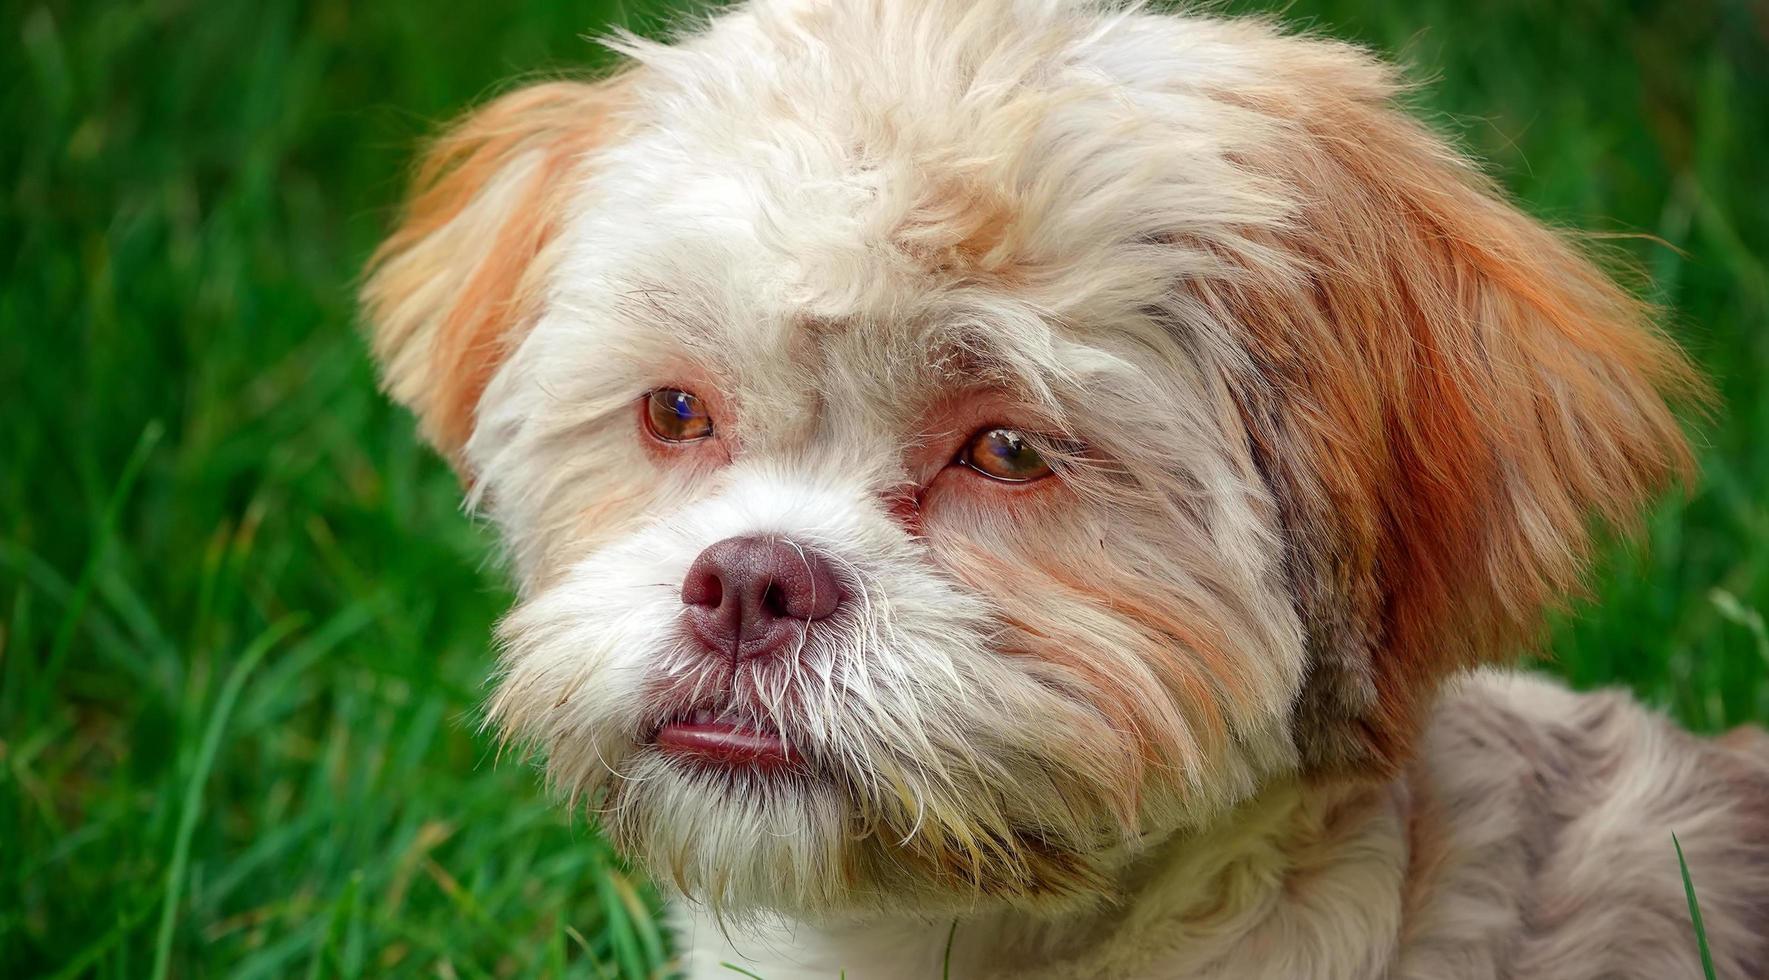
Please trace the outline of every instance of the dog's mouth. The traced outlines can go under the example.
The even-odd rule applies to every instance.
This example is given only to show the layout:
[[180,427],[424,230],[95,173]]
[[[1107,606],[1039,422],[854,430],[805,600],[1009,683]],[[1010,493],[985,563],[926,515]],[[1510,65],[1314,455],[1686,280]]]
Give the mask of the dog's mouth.
[[650,743],[663,752],[695,763],[729,767],[785,767],[797,758],[787,742],[777,730],[756,720],[730,720],[711,708],[697,708],[680,713],[661,724],[651,736]]

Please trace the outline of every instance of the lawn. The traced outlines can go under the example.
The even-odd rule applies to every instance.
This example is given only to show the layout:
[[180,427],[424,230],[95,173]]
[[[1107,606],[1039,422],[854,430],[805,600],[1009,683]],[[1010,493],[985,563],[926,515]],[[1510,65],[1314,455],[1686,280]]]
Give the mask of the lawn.
[[[419,1],[147,0],[133,5],[7,3],[0,32],[0,548],[0,975],[138,977],[217,975],[636,976],[659,969],[668,956],[650,892],[583,822],[547,803],[531,766],[497,752],[476,726],[491,623],[509,598],[486,530],[460,511],[453,476],[415,441],[410,420],[378,396],[353,318],[353,280],[391,215],[414,143],[434,125],[511,80],[601,63],[585,36],[616,22],[654,33],[668,18],[642,3],[441,4]],[[1297,0],[1285,15],[1401,55],[1429,82],[1418,103],[1482,157],[1537,215],[1615,234],[1723,396],[1713,420],[1695,422],[1703,481],[1657,508],[1642,541],[1614,547],[1593,580],[1595,598],[1555,628],[1549,666],[1582,687],[1623,684],[1702,731],[1769,717],[1769,298],[1769,17],[1749,1]]]

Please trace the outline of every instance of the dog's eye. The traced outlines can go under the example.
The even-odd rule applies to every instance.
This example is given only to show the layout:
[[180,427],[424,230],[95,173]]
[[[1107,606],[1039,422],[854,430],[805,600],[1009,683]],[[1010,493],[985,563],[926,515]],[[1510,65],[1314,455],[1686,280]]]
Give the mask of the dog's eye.
[[710,437],[713,432],[712,419],[703,401],[696,395],[679,389],[661,388],[648,392],[643,414],[648,431],[659,439],[670,442],[693,442]]
[[984,475],[1005,482],[1028,482],[1051,475],[1051,467],[1020,431],[1008,428],[987,428],[975,434],[959,455],[958,461]]

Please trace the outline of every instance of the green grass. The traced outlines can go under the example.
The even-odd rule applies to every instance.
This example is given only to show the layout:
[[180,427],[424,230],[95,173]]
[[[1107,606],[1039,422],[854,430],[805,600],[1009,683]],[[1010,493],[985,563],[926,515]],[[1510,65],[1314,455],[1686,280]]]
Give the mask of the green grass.
[[[652,30],[663,18],[638,3],[474,4],[152,0],[134,5],[8,3],[0,28],[0,684],[0,976],[645,975],[667,957],[651,894],[587,827],[546,802],[529,767],[504,759],[474,730],[491,622],[508,599],[484,531],[459,513],[452,476],[413,440],[411,422],[379,399],[353,327],[352,279],[388,221],[415,138],[506,79],[596,59],[580,35],[619,19]],[[1690,499],[1657,508],[1643,547],[1617,550],[1596,580],[1599,601],[1556,629],[1554,667],[1580,686],[1626,684],[1702,731],[1769,717],[1769,672],[1760,617],[1769,600],[1769,192],[1769,49],[1748,2],[1324,0],[1291,4],[1291,15],[1401,54],[1437,81],[1420,96],[1541,215],[1571,224],[1658,237],[1618,243],[1653,275],[1655,291],[1726,400],[1716,422],[1701,432],[1704,480]]]
[[1688,905],[1689,914],[1704,976],[1708,980],[1716,980],[1716,974],[1694,884],[1679,840],[1673,832],[1672,837]]

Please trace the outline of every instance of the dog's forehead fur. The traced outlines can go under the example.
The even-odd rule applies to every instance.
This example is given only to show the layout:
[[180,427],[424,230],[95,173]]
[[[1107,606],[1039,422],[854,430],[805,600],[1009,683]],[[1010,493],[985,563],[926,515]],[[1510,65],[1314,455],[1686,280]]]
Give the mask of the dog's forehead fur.
[[[837,440],[889,433],[895,451],[914,444],[925,407],[953,389],[996,387],[1077,428],[1117,416],[1152,444],[1198,443],[1222,411],[1194,381],[1245,362],[1245,354],[1207,318],[1182,324],[1173,284],[1221,265],[1208,251],[1175,246],[1235,223],[1281,225],[1294,202],[1231,162],[1275,123],[1204,93],[1252,77],[1243,27],[1209,20],[1158,36],[1120,16],[1099,23],[1071,3],[786,5],[755,8],[718,20],[707,34],[671,48],[630,39],[617,45],[639,64],[625,93],[630,130],[598,156],[581,189],[583,204],[552,286],[557,298],[543,329],[622,333],[651,366],[685,358],[707,371],[740,409],[731,420],[755,452],[776,436],[792,443],[821,430]],[[1164,72],[1140,56],[1160,49]]]
[[[752,319],[803,317],[828,323],[925,324],[968,319],[1102,323],[1163,301],[1177,275],[1216,265],[1207,254],[1170,245],[1220,233],[1225,225],[1280,225],[1293,207],[1294,192],[1235,163],[1265,143],[1281,122],[1222,99],[1260,52],[1232,42],[1258,37],[1241,25],[1208,21],[1181,23],[1098,16],[1072,4],[844,4],[783,11],[760,7],[717,21],[708,33],[673,48],[634,41],[619,45],[641,65],[629,89],[635,128],[590,173],[579,257],[592,269],[599,262],[678,262],[680,278],[720,286],[738,284],[749,309],[719,311]],[[1138,55],[1167,48],[1153,65]]]

